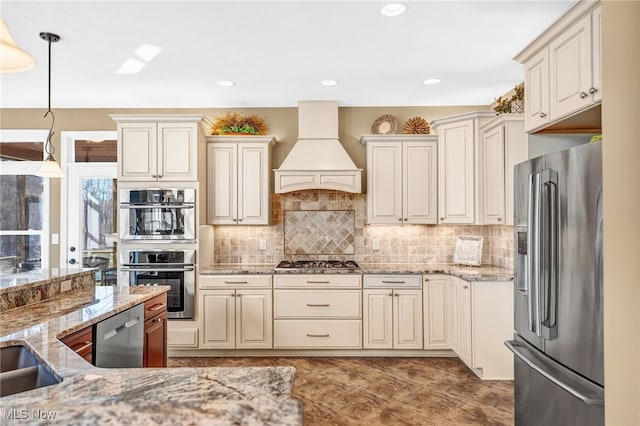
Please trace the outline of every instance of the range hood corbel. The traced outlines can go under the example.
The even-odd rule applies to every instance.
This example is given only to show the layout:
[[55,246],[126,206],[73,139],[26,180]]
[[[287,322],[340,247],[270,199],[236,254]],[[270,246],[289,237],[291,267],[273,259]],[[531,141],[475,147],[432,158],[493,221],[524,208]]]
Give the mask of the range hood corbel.
[[279,168],[274,170],[275,174],[275,193],[283,193],[301,190],[320,189],[336,190],[353,193],[361,193],[361,175],[362,169],[357,168],[340,142],[338,136],[338,101],[298,101],[298,140]]

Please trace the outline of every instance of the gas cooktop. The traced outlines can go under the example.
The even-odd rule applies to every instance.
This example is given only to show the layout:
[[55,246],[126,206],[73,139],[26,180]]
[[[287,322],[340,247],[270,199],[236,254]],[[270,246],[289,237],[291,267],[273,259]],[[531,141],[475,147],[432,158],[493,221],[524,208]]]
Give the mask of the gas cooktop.
[[277,271],[308,270],[329,270],[354,271],[359,270],[359,266],[355,261],[321,260],[303,260],[299,261],[283,261],[279,262],[275,269]]

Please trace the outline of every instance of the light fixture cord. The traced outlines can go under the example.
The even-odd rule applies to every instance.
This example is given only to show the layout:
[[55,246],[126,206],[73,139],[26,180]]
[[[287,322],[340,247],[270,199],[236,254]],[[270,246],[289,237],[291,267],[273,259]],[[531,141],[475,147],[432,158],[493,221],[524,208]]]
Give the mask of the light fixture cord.
[[50,114],[52,118],[52,121],[44,148],[47,155],[47,159],[55,153],[55,149],[52,144],[51,139],[55,132],[53,131],[55,120],[55,116],[51,108],[51,37],[48,40],[48,109],[42,118],[46,118]]

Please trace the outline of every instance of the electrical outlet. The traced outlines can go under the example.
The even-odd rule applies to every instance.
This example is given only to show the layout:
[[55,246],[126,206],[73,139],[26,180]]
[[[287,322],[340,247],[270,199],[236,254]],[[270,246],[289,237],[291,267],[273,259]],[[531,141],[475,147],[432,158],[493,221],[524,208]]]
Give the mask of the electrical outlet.
[[373,239],[372,242],[372,249],[375,250],[380,250],[380,240],[378,239]]
[[59,244],[59,234],[55,233],[54,232],[51,236],[51,242],[54,246],[55,245]]
[[66,292],[71,290],[72,286],[72,282],[69,278],[68,280],[62,281],[60,285],[60,291],[62,292]]
[[266,250],[267,248],[267,240],[265,239],[260,239],[259,242],[259,249],[262,250]]

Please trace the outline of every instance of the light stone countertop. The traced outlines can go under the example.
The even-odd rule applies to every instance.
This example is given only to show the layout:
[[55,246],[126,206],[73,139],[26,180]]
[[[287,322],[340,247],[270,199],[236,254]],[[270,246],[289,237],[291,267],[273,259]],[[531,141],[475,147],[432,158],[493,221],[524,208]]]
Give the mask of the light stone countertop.
[[213,263],[201,266],[199,272],[202,275],[262,274],[294,274],[299,273],[311,274],[322,273],[331,274],[338,273],[351,274],[355,273],[366,274],[444,274],[453,275],[468,281],[513,281],[513,270],[489,265],[485,265],[477,267],[448,264],[420,264],[416,263],[406,264],[360,264],[360,270],[350,271],[328,269],[322,270],[307,270],[275,271],[275,265],[271,264],[217,264]]
[[53,279],[60,278],[70,279],[77,275],[81,275],[89,271],[94,271],[96,268],[70,268],[66,269],[62,268],[54,272],[51,270],[42,270],[32,271],[0,276],[0,293],[1,293],[25,286],[33,286],[45,284]]
[[294,367],[215,368],[109,369],[94,367],[62,343],[58,339],[169,290],[168,286],[151,287],[93,287],[0,314],[0,346],[26,344],[63,381],[58,384],[0,398],[3,419],[8,410],[16,416],[15,424],[46,424],[39,414],[49,412],[56,417],[49,424],[79,425],[90,424],[186,424],[302,425],[302,403],[290,398],[295,374]]

